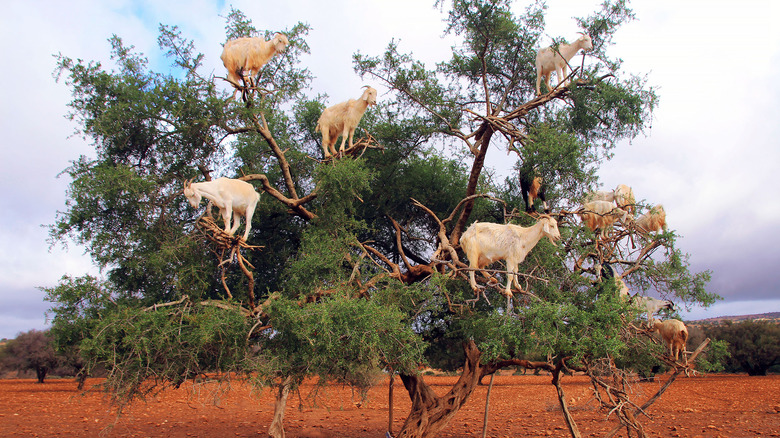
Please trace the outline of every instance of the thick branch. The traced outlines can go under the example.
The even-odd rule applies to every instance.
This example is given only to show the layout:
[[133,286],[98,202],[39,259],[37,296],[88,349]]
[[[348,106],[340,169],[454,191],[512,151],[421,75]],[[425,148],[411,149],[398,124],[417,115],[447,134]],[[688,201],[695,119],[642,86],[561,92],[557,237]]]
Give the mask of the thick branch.
[[266,141],[274,154],[277,158],[280,166],[287,189],[293,199],[298,199],[298,197],[292,177],[289,164],[286,159],[284,153],[278,145],[272,135],[264,115],[261,112],[262,125],[255,114],[252,118],[256,129]]
[[[483,122],[478,131],[476,142],[479,146],[479,150],[475,157],[468,183],[466,193],[467,197],[476,194],[479,177],[484,166],[485,159],[492,135],[494,131],[491,125]],[[460,216],[454,227],[450,236],[450,245],[457,245],[458,242],[473,209],[473,200],[466,203]]]
[[251,174],[242,177],[239,179],[246,181],[261,181],[263,190],[270,195],[289,207],[292,213],[297,215],[304,219],[309,220],[313,219],[317,216],[303,207],[304,204],[316,198],[318,194],[314,193],[310,194],[302,198],[297,198],[292,199],[287,197],[273,187],[270,183],[266,175],[262,174]]

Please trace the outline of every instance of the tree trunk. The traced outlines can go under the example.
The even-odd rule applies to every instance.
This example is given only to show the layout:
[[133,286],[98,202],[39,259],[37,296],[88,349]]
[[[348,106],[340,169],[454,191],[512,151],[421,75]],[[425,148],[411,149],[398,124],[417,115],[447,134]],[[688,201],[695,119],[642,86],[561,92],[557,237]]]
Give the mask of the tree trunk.
[[553,373],[553,378],[552,382],[556,389],[557,394],[560,406],[562,410],[564,417],[566,423],[570,433],[573,438],[580,438],[581,436],[575,421],[569,410],[567,403],[565,399],[565,394],[561,385],[560,380],[563,364],[563,360],[561,360]]
[[482,370],[479,362],[481,354],[473,341],[467,341],[464,345],[466,359],[461,376],[449,392],[439,398],[420,376],[400,375],[412,401],[412,408],[397,438],[421,438],[434,436],[447,426],[449,422],[465,403],[473,391],[477,387]]
[[85,386],[85,382],[88,376],[87,373],[80,370],[78,374],[77,375],[76,380],[78,384],[77,387],[78,390],[83,390],[84,386]]
[[269,436],[275,438],[285,438],[285,432],[283,426],[284,413],[286,406],[287,399],[289,395],[290,385],[292,379],[288,376],[279,386],[275,402],[274,416],[268,431]]

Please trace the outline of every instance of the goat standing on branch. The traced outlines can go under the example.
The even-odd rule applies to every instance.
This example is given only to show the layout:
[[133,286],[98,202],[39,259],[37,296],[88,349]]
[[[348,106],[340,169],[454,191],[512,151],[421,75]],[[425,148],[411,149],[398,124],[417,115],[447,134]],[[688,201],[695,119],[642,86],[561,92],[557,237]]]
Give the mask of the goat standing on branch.
[[537,95],[541,95],[540,86],[543,77],[545,80],[545,84],[548,90],[552,91],[550,84],[550,78],[552,71],[556,72],[559,86],[564,83],[564,80],[567,76],[568,63],[580,49],[587,51],[593,48],[591,37],[585,34],[582,34],[573,44],[560,44],[557,52],[553,47],[549,47],[542,49],[537,52],[536,63],[537,78],[536,79],[536,89]]
[[543,236],[547,236],[553,244],[561,237],[556,221],[552,216],[542,215],[535,225],[526,227],[510,224],[483,223],[475,222],[464,232],[460,239],[460,244],[468,258],[470,267],[469,278],[472,289],[478,291],[475,279],[475,269],[481,269],[498,260],[506,260],[508,274],[504,295],[508,297],[512,297],[511,286],[513,282],[518,289],[522,289],[515,274],[518,270],[518,266],[535,246]]
[[339,154],[343,154],[345,147],[345,143],[348,138],[350,149],[354,146],[353,138],[355,130],[368,106],[376,105],[377,91],[373,88],[369,86],[364,86],[365,90],[359,99],[349,99],[348,101],[339,103],[325,109],[318,120],[315,131],[322,131],[322,146],[324,153],[324,157],[328,158],[332,155],[336,155],[335,144],[339,136],[342,135],[342,140],[339,150]]
[[231,40],[224,45],[223,51],[220,57],[224,65],[228,72],[228,79],[236,88],[231,98],[235,98],[235,94],[241,86],[241,78],[245,73],[249,73],[251,78],[257,76],[261,68],[275,55],[284,51],[289,42],[286,36],[280,33],[276,33],[272,39],[268,41],[258,37],[244,37]]
[[603,201],[614,202],[617,207],[632,215],[634,214],[636,201],[634,193],[631,187],[624,184],[620,184],[612,191],[597,191],[590,194],[586,197],[586,201]]
[[635,224],[638,231],[643,234],[648,234],[651,232],[655,232],[663,230],[665,231],[667,227],[666,222],[666,216],[665,211],[662,205],[659,204],[652,207],[649,211],[638,218]]
[[685,350],[688,337],[688,329],[682,321],[675,319],[660,321],[654,321],[650,331],[658,331],[668,347],[670,356],[677,363],[681,352],[686,365],[688,360],[685,356]]
[[521,194],[526,205],[526,212],[530,213],[535,212],[534,203],[535,199],[541,199],[545,213],[549,213],[549,207],[546,201],[545,191],[547,190],[543,180],[540,176],[536,176],[535,170],[529,170],[525,168],[521,168],[519,174],[519,178],[521,190]]
[[631,297],[631,302],[641,311],[645,311],[647,314],[648,324],[652,327],[655,321],[654,315],[662,309],[666,309],[674,311],[675,307],[674,303],[668,300],[661,300],[650,297],[638,296]]
[[[239,215],[245,217],[245,229],[243,240],[247,240],[251,227],[252,218],[260,195],[251,184],[241,180],[226,178],[219,178],[212,181],[193,183],[189,180],[184,183],[184,194],[193,208],[197,208],[204,197],[218,207],[225,224],[225,232],[232,236],[240,225]],[[230,226],[231,216],[234,216],[232,229]]]
[[582,208],[577,213],[587,228],[594,232],[599,229],[602,233],[617,220],[625,221],[628,215],[626,211],[620,209],[611,202],[607,201],[592,201],[584,204]]

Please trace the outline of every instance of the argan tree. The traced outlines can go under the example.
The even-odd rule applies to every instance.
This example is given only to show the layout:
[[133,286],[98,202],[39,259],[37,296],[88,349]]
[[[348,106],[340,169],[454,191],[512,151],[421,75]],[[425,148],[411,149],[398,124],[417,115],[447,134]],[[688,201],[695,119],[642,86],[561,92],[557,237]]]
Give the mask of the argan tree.
[[[361,120],[357,143],[342,156],[321,161],[320,136],[313,131],[324,104],[306,93],[311,73],[299,63],[308,29],[303,23],[283,31],[291,41],[286,52],[273,58],[254,81],[246,80],[236,101],[223,78],[202,76],[202,56],[177,28],[160,26],[159,46],[173,60],[170,72],[150,72],[145,57],[112,36],[114,68],[59,56],[59,74],[72,89],[71,116],[95,145],[95,158],[78,157],[66,171],[72,179],[67,207],[51,227],[51,239],[75,238],[107,273],[105,281],[86,289],[70,278],[48,290],[55,325],[87,327],[75,340],[90,367],[102,364],[108,371],[107,387],[120,404],[201,375],[246,376],[275,391],[278,407],[269,434],[282,437],[286,395],[307,377],[318,376],[321,382],[343,382],[365,390],[381,371],[400,375],[413,406],[397,437],[435,436],[467,401],[481,378],[513,364],[551,370],[572,436],[580,434],[565,405],[561,374],[570,368],[589,372],[598,391],[606,370],[621,376],[646,357],[663,358],[636,318],[637,310],[617,296],[615,281],[602,275],[607,264],[635,291],[654,290],[679,302],[711,304],[717,297],[704,289],[709,273],[689,273],[687,256],[675,248],[676,233],[638,234],[630,219],[598,235],[583,227],[572,213],[598,182],[597,169],[620,143],[643,132],[658,98],[642,77],[626,74],[608,52],[615,30],[633,16],[624,1],[606,2],[598,12],[577,22],[595,43],[586,63],[573,60],[569,83],[536,97],[534,58],[544,26],[544,3],[532,3],[521,18],[513,15],[508,1],[458,1],[436,3],[449,8],[447,32],[461,40],[450,59],[430,69],[391,42],[382,55],[355,54],[354,69],[365,81],[390,90]],[[524,214],[517,174],[502,180],[485,167],[486,156],[509,153],[519,168],[532,168],[542,177],[563,237],[557,246],[542,240],[520,266],[522,288],[506,301],[498,292],[506,274],[497,263],[481,278],[477,292],[471,289],[459,238],[474,220],[531,225],[538,217]],[[241,177],[262,192],[248,241],[222,234],[211,216],[191,209],[180,192],[185,179],[207,180],[217,176]],[[443,396],[436,395],[417,372],[419,364],[463,371],[457,383]],[[262,35],[240,11],[230,11],[225,37]],[[621,398],[618,417],[624,426],[641,432],[641,427]],[[602,406],[612,411],[613,393],[603,397]]]

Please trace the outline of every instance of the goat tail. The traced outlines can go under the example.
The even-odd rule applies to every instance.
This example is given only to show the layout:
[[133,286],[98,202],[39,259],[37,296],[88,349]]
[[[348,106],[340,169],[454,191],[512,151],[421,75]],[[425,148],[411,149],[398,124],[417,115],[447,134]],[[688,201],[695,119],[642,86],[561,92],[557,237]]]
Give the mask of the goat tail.
[[319,124],[318,122],[315,128],[315,132],[320,132],[321,130],[320,122]]

